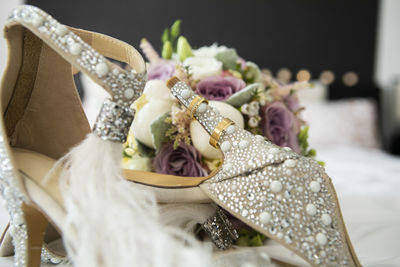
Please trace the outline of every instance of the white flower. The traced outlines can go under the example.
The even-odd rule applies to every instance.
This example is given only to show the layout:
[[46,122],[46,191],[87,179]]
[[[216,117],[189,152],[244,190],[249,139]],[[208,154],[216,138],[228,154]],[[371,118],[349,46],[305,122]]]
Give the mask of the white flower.
[[145,95],[147,100],[150,101],[154,99],[157,100],[161,100],[170,102],[174,102],[176,100],[175,99],[172,95],[170,89],[166,86],[166,82],[162,80],[151,80],[146,83],[142,96],[143,95]]
[[259,120],[255,117],[250,117],[248,121],[248,125],[253,128],[258,126],[259,122]]
[[213,57],[199,57],[195,56],[193,57],[189,57],[184,60],[183,64],[185,67],[189,67],[194,79],[197,80],[205,77],[217,75],[221,73],[223,64],[219,61],[217,60]]
[[150,159],[146,157],[142,157],[138,154],[134,154],[131,158],[124,158],[123,162],[122,164],[124,169],[129,169],[147,171],[151,171],[151,161]]
[[247,103],[242,105],[240,110],[241,110],[242,113],[246,115],[250,115],[249,106],[249,104]]
[[[218,159],[222,158],[220,151],[216,149],[209,144],[209,140],[210,136],[204,129],[197,121],[192,121],[190,125],[190,132],[193,144],[196,149],[205,157],[211,159]],[[238,127],[243,128],[244,126],[244,120],[241,114],[237,109],[226,103],[219,101],[209,101],[209,105],[214,108],[218,110],[222,116],[231,119]]]
[[249,115],[254,116],[259,114],[259,109],[260,107],[258,102],[257,101],[253,101],[251,102],[250,102],[248,106],[249,114]]
[[214,57],[219,53],[224,51],[228,49],[226,46],[219,46],[215,43],[210,46],[205,46],[201,47],[198,49],[193,50],[193,54],[197,57]]
[[158,118],[171,110],[172,105],[175,101],[174,97],[171,94],[164,81],[158,80],[152,80],[147,82],[143,93],[141,97],[134,103],[134,107],[136,106],[136,111],[135,117],[132,124],[131,129],[135,138],[146,145],[150,147],[155,148],[153,143],[152,136],[150,128],[151,123]]

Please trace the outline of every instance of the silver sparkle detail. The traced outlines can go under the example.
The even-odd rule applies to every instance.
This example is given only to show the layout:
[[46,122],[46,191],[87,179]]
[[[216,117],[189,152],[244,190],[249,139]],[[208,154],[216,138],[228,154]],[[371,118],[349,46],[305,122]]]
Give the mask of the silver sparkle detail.
[[93,129],[93,133],[97,135],[101,138],[105,140],[121,142],[121,143],[125,142],[129,132],[130,126],[132,123],[134,116],[134,111],[128,107],[122,106],[116,103],[109,99],[106,99],[103,103],[102,107],[94,125]]
[[232,225],[222,209],[218,208],[215,214],[204,223],[203,222],[202,227],[209,236],[212,241],[218,249],[224,250],[230,248],[233,242],[237,240],[239,236],[235,229],[233,229]]

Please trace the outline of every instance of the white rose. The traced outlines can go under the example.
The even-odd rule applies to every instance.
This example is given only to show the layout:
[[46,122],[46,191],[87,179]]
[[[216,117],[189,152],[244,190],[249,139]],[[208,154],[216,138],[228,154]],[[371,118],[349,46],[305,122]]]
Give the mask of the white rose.
[[219,46],[215,43],[210,46],[205,46],[201,47],[198,49],[193,50],[193,54],[197,57],[214,57],[219,53],[224,51],[228,49],[226,46]]
[[171,94],[164,81],[158,80],[152,80],[147,82],[142,96],[136,101],[141,103],[140,104],[134,103],[141,107],[136,113],[131,128],[134,136],[141,142],[150,147],[155,148],[153,143],[152,136],[150,129],[151,123],[158,118],[171,110],[172,105],[175,100]]
[[170,89],[166,86],[166,82],[162,80],[151,80],[147,82],[143,91],[143,95],[145,95],[147,100],[150,101],[154,99],[157,100],[163,100],[171,102],[175,102],[175,98],[172,95]]
[[200,57],[194,56],[196,57],[189,57],[184,60],[183,65],[186,67],[190,67],[190,71],[192,74],[194,79],[197,80],[205,77],[217,75],[221,73],[223,64],[219,61],[217,60],[213,57]]
[[[204,129],[200,124],[200,123],[196,121],[192,121],[190,125],[190,131],[193,144],[196,149],[205,157],[211,159],[218,159],[222,158],[220,150],[216,149],[209,144],[209,140],[210,136]],[[244,126],[244,120],[240,112],[235,108],[230,105],[223,102],[217,101],[209,101],[209,105],[219,111],[222,116],[231,119],[238,127],[243,128]]]

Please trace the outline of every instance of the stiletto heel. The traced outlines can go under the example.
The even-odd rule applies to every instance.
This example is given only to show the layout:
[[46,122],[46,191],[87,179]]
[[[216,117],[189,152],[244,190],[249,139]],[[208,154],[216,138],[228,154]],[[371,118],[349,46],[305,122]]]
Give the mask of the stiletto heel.
[[[27,253],[26,257],[28,266],[36,267],[40,267],[42,247],[44,239],[45,233],[48,223],[47,219],[38,209],[33,206],[28,206],[30,205],[24,203],[22,206],[22,210],[24,214],[24,218],[26,223],[26,230],[28,239],[27,240]],[[16,251],[16,255],[22,252]]]

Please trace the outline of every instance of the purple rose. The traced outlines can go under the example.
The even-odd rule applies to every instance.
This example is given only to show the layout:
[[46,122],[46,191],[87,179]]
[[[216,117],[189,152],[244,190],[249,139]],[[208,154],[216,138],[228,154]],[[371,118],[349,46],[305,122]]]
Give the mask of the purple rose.
[[297,96],[298,95],[288,95],[284,100],[286,104],[286,105],[290,111],[294,112],[298,111],[300,107],[299,100]]
[[246,85],[244,81],[235,77],[231,76],[227,76],[223,77],[219,76],[215,76],[209,77],[203,79],[198,83],[196,92],[200,95],[204,97],[209,100],[213,100],[222,101],[244,88]]
[[168,144],[164,145],[160,151],[154,159],[153,164],[154,168],[157,173],[160,173],[172,175],[190,177],[199,177],[208,175],[206,170],[200,165],[201,155],[193,146],[182,143],[177,147],[174,151],[173,144]]
[[159,80],[166,80],[173,76],[173,75],[175,71],[175,63],[171,61],[162,60],[150,66],[148,70],[148,80],[158,79]]
[[296,119],[293,113],[281,102],[274,102],[270,104],[265,106],[262,111],[262,130],[264,135],[268,138],[275,144],[282,147],[288,147],[292,148],[295,152],[300,153],[299,143],[297,137],[298,131],[296,125]]

